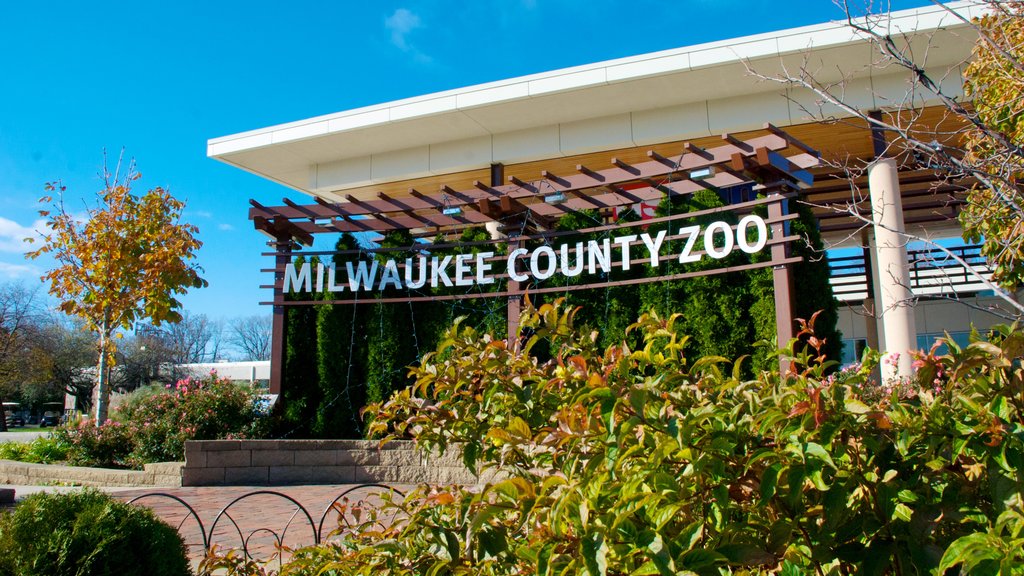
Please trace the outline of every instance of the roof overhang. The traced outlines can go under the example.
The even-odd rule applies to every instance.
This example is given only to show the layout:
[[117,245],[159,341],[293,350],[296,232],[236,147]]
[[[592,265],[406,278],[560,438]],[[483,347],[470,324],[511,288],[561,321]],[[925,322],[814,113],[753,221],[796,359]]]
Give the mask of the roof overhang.
[[[885,95],[906,93],[902,76],[872,66],[875,56],[870,43],[842,21],[698,45],[505,80],[366,107],[213,139],[208,142],[208,156],[311,195],[338,202],[344,189],[484,167],[492,163],[510,163],[678,140],[758,127],[767,121],[783,127],[811,120],[802,107],[814,98],[760,80],[748,72],[749,67],[769,75],[804,65],[816,70],[816,79],[825,82],[846,80],[852,101],[865,108],[886,108]],[[958,89],[960,64],[969,56],[974,39],[971,28],[940,6],[891,13],[883,22],[892,35],[919,53],[928,52],[927,67]],[[976,1],[952,3],[949,7],[967,19],[979,15],[985,7]]]

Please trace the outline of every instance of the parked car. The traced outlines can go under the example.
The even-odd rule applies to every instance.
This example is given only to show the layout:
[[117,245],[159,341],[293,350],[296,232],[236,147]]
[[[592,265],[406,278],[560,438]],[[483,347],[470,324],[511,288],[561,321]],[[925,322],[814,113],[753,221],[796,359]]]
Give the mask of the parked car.
[[25,426],[25,421],[18,411],[20,404],[13,402],[4,402],[3,405],[6,427],[9,428],[16,426]]
[[63,407],[62,403],[53,402],[43,403],[43,414],[39,422],[40,427],[56,426],[62,424]]
[[39,426],[42,427],[55,426],[59,425],[61,420],[60,413],[52,411],[46,411],[42,416],[39,421]]

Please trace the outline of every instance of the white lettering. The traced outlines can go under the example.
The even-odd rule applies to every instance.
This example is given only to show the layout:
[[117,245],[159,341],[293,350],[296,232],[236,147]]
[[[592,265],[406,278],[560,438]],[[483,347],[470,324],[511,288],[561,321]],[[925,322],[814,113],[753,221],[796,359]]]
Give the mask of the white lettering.
[[293,263],[287,263],[285,269],[285,275],[283,288],[284,292],[293,292],[298,289],[306,292],[310,292],[312,288],[311,267],[310,263],[304,262],[297,272]]
[[660,248],[666,236],[667,232],[666,230],[660,230],[653,241],[648,233],[642,233],[641,238],[649,252],[650,261],[652,267],[658,267],[660,263]]
[[[737,226],[737,243],[740,249],[745,253],[752,254],[759,251],[766,245],[768,236],[766,223],[761,217],[755,214],[750,214],[741,219]],[[747,230],[751,224],[755,226],[757,234],[757,238],[754,244],[749,244],[747,238]]]
[[[556,255],[553,249],[548,246],[541,246],[535,250],[531,256],[530,263],[530,270],[534,277],[539,280],[543,280],[551,277],[555,273],[557,265]],[[542,271],[539,267],[539,259],[541,255],[547,256],[547,268]]]
[[700,260],[700,256],[691,254],[692,251],[700,231],[700,226],[695,225],[682,228],[678,231],[680,235],[688,234],[686,243],[679,257],[679,263],[692,263]]
[[615,243],[621,247],[622,253],[621,265],[624,271],[629,270],[631,265],[630,250],[630,243],[637,239],[637,235],[627,235],[615,239]]
[[593,274],[596,272],[597,264],[600,264],[602,272],[607,273],[611,271],[611,244],[610,239],[605,238],[600,244],[594,240],[588,241],[587,251],[588,257],[588,273]]
[[431,287],[437,287],[439,278],[445,286],[449,287],[454,286],[445,269],[453,257],[449,255],[442,258],[439,263],[439,257],[432,257],[431,283]]
[[359,261],[356,271],[354,270],[352,262],[346,262],[346,266],[350,290],[354,292],[361,289],[367,290],[371,290],[374,284],[378,267],[378,263],[375,259],[368,270],[366,261]]
[[328,272],[328,276],[327,287],[328,291],[333,292],[342,292],[344,289],[344,284],[336,284],[336,271],[335,266],[331,265],[327,265]]
[[[287,263],[283,271],[283,287],[285,292],[330,292],[382,290],[393,288],[421,289],[429,283],[430,287],[460,287],[497,283],[493,270],[494,251],[480,253],[440,256],[415,256],[404,260],[404,275],[399,261],[358,260],[345,263],[348,278],[340,283],[336,265],[316,260],[300,264]],[[671,232],[662,229],[653,236],[647,232],[597,240],[539,247],[535,250],[516,248],[507,256],[506,269],[510,281],[546,280],[557,274],[570,278],[584,274],[607,274],[613,270],[613,249],[621,252],[614,264],[626,272],[632,267],[632,246],[640,241],[647,249],[651,268],[657,268],[661,261],[660,251]],[[683,246],[677,258],[680,263],[699,262],[705,253],[714,260],[726,258],[737,247],[749,255],[764,249],[769,239],[770,231],[762,216],[750,214],[740,219],[734,230],[726,221],[715,221],[706,226],[692,225],[680,228],[676,237]],[[694,254],[697,241],[703,237],[703,254]]]
[[495,282],[494,278],[488,275],[491,271],[492,264],[486,260],[494,256],[494,252],[481,252],[476,255],[476,282],[479,284],[491,284]]
[[471,254],[462,254],[455,257],[455,285],[460,286],[469,286],[473,284],[473,279],[470,275],[470,270],[468,262],[475,257]]
[[560,265],[562,274],[568,277],[574,277],[580,275],[584,267],[584,261],[583,256],[584,246],[581,241],[575,245],[576,264],[574,268],[569,267],[569,244],[562,244],[560,247],[561,260]]
[[390,259],[385,262],[384,270],[381,276],[380,283],[378,287],[379,290],[384,290],[389,283],[394,285],[394,288],[401,289],[401,280],[397,265],[393,259]]
[[527,275],[518,273],[515,268],[516,261],[519,257],[527,254],[528,250],[524,248],[517,248],[510,253],[507,259],[507,272],[509,276],[513,281],[520,282],[527,281],[530,277]]
[[420,256],[418,259],[418,264],[419,274],[418,279],[414,281],[412,278],[413,264],[413,260],[410,258],[405,260],[405,279],[406,287],[412,289],[418,289],[423,287],[426,284],[428,263],[426,256]]
[[[704,248],[706,253],[713,259],[722,259],[729,255],[733,249],[733,235],[730,225],[725,222],[720,221],[711,223],[705,230],[704,235]],[[714,246],[714,235],[716,231],[721,231],[724,242],[721,248]]]

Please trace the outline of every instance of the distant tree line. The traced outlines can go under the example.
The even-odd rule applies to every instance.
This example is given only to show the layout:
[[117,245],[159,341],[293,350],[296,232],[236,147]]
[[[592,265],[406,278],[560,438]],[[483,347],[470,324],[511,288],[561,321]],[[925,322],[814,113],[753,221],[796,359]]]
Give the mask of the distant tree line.
[[[14,282],[0,284],[0,401],[17,402],[27,409],[51,401],[62,401],[66,393],[75,396],[78,409],[85,411],[91,409],[95,384],[96,335],[74,319],[46,306],[38,289]],[[133,333],[124,334],[116,354],[116,363],[110,371],[111,389],[125,393],[144,385],[169,383],[184,375],[174,365],[230,359],[247,360],[269,360],[270,315],[238,318],[225,322],[215,321],[204,315],[185,312],[180,323],[164,323],[160,328],[141,323]],[[0,430],[6,424],[0,417]]]

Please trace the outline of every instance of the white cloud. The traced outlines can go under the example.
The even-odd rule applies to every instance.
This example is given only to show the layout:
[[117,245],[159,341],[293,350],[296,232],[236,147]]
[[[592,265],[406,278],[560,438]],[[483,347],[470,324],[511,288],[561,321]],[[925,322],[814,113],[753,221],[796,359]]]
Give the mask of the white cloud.
[[234,226],[228,223],[222,223],[218,224],[218,229],[224,231],[232,231],[235,229]]
[[199,210],[201,211],[196,211],[195,214],[197,217],[206,218],[212,218],[212,215],[213,216],[211,212],[207,211]]
[[408,51],[411,47],[406,38],[412,30],[421,27],[421,20],[416,14],[405,8],[399,8],[389,17],[385,18],[385,26],[391,33],[391,40],[394,45],[404,51]]
[[421,19],[418,15],[405,8],[397,8],[391,16],[385,18],[384,23],[385,28],[390,31],[392,44],[403,51],[412,54],[417,61],[424,63],[430,62],[431,58],[419,50],[410,42],[409,37],[413,31],[423,27]]
[[0,216],[0,252],[23,253],[33,248],[33,246],[23,241],[27,238],[38,238],[39,232],[46,229],[45,221],[41,220],[37,220],[30,226],[23,226],[12,220]]
[[25,264],[13,264],[6,262],[0,261],[0,278],[15,279],[22,278],[39,274],[38,270],[33,266]]

